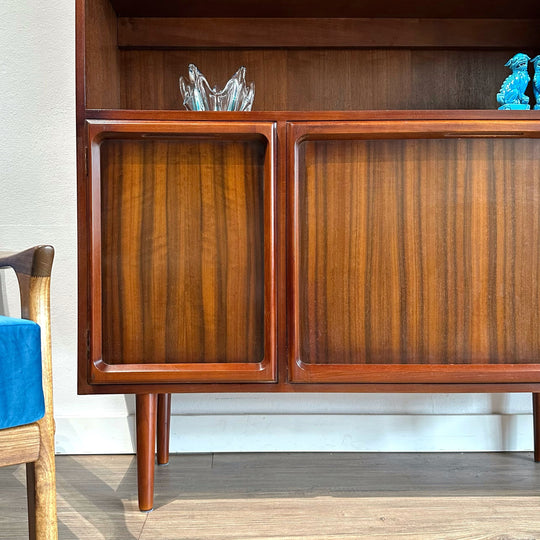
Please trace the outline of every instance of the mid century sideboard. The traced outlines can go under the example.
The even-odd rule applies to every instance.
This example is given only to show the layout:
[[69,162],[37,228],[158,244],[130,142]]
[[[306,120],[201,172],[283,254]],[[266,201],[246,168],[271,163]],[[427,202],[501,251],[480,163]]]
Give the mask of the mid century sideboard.
[[[497,111],[495,96],[508,71],[503,65],[515,52],[540,53],[539,6],[526,0],[522,18],[511,18],[501,0],[469,2],[324,2],[313,0],[256,2],[202,0],[196,4],[159,0],[77,0],[77,93],[79,301],[79,393],[134,393],[137,397],[137,443],[140,509],[152,509],[156,431],[158,462],[167,462],[170,394],[181,392],[533,392],[536,450],[539,448],[540,368],[540,111]],[[193,62],[211,79],[224,82],[243,64],[256,87],[254,112],[183,112],[177,80]]]

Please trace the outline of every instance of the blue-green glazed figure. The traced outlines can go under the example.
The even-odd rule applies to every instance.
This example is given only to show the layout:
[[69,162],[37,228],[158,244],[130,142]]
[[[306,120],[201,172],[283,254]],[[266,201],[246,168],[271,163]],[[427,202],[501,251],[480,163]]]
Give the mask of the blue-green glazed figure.
[[536,102],[534,109],[536,110],[540,110],[540,54],[531,60],[534,68],[533,85],[533,91]]
[[512,74],[506,78],[501,87],[500,91],[497,95],[497,101],[500,105],[499,110],[525,110],[530,109],[529,101],[529,97],[524,94],[530,79],[527,69],[530,57],[523,53],[518,53],[504,65],[512,70]]

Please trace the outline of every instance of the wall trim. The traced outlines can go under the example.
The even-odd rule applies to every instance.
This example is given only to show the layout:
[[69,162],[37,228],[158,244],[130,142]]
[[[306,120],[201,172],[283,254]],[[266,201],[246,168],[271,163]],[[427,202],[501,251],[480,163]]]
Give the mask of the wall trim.
[[[531,451],[533,444],[532,414],[429,415],[303,414],[225,414],[221,415],[172,415],[171,420],[171,453],[250,452],[292,452],[299,451],[322,452],[467,452],[490,451]],[[135,418],[131,415],[119,417],[78,417],[56,416],[56,447],[58,454],[122,454],[135,452]]]

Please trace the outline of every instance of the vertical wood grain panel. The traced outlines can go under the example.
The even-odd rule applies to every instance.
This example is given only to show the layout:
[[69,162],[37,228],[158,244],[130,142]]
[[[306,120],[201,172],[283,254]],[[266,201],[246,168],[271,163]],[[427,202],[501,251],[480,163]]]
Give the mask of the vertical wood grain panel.
[[120,108],[121,65],[117,43],[117,20],[116,15],[108,0],[94,0],[85,3],[86,9],[85,26],[85,46],[86,50],[85,63],[86,107],[91,108]]
[[207,78],[211,85],[222,87],[241,65],[247,67],[246,80],[255,82],[256,96],[254,110],[284,110],[288,108],[287,102],[286,83],[287,79],[285,51],[265,50],[256,51],[244,50],[196,50],[162,51],[120,51],[123,107],[133,109],[170,109],[185,110],[179,90],[179,76],[187,76],[188,65],[193,62]]
[[265,144],[258,141],[231,141],[185,138],[187,139],[105,140],[101,146],[103,325],[103,358],[107,363],[224,362],[261,362],[264,349],[264,244],[263,176]]
[[207,77],[211,84],[222,86],[242,64],[247,67],[247,79],[256,83],[254,110],[346,110],[387,109],[494,109],[497,105],[495,96],[508,72],[504,64],[516,51],[485,50],[481,51],[382,49],[266,49],[262,50],[129,50],[120,52],[121,66],[122,107],[136,109],[183,109],[178,86],[178,77],[187,74],[188,63],[195,63]]
[[307,141],[300,143],[298,164],[300,357],[304,363],[426,363],[430,364],[487,363],[535,363],[540,359],[539,309],[540,301],[538,294],[540,225],[540,141],[533,139],[453,138],[439,139],[348,141]]

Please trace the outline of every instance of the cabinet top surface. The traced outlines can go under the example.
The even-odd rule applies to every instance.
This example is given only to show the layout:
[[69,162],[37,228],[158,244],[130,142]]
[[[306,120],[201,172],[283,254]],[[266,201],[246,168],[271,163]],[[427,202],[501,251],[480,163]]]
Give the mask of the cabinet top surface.
[[520,11],[516,11],[500,0],[476,0],[476,2],[466,2],[462,0],[451,0],[447,2],[433,2],[433,0],[413,0],[407,3],[400,0],[388,0],[384,3],[368,2],[364,0],[336,0],[332,2],[323,2],[319,0],[274,0],[270,2],[254,2],[250,0],[229,0],[225,2],[214,0],[206,0],[199,2],[173,2],[169,0],[109,0],[119,17],[337,17],[341,18],[402,17],[448,18],[540,18],[540,8],[537,2],[526,0],[520,4]]
[[415,121],[422,120],[459,121],[478,120],[482,121],[519,120],[540,122],[540,110],[515,111],[485,110],[374,110],[352,111],[263,111],[241,112],[197,112],[181,110],[131,110],[109,109],[87,109],[86,114],[86,119],[120,121],[184,121],[195,122],[199,121],[274,122],[316,122],[379,121]]

